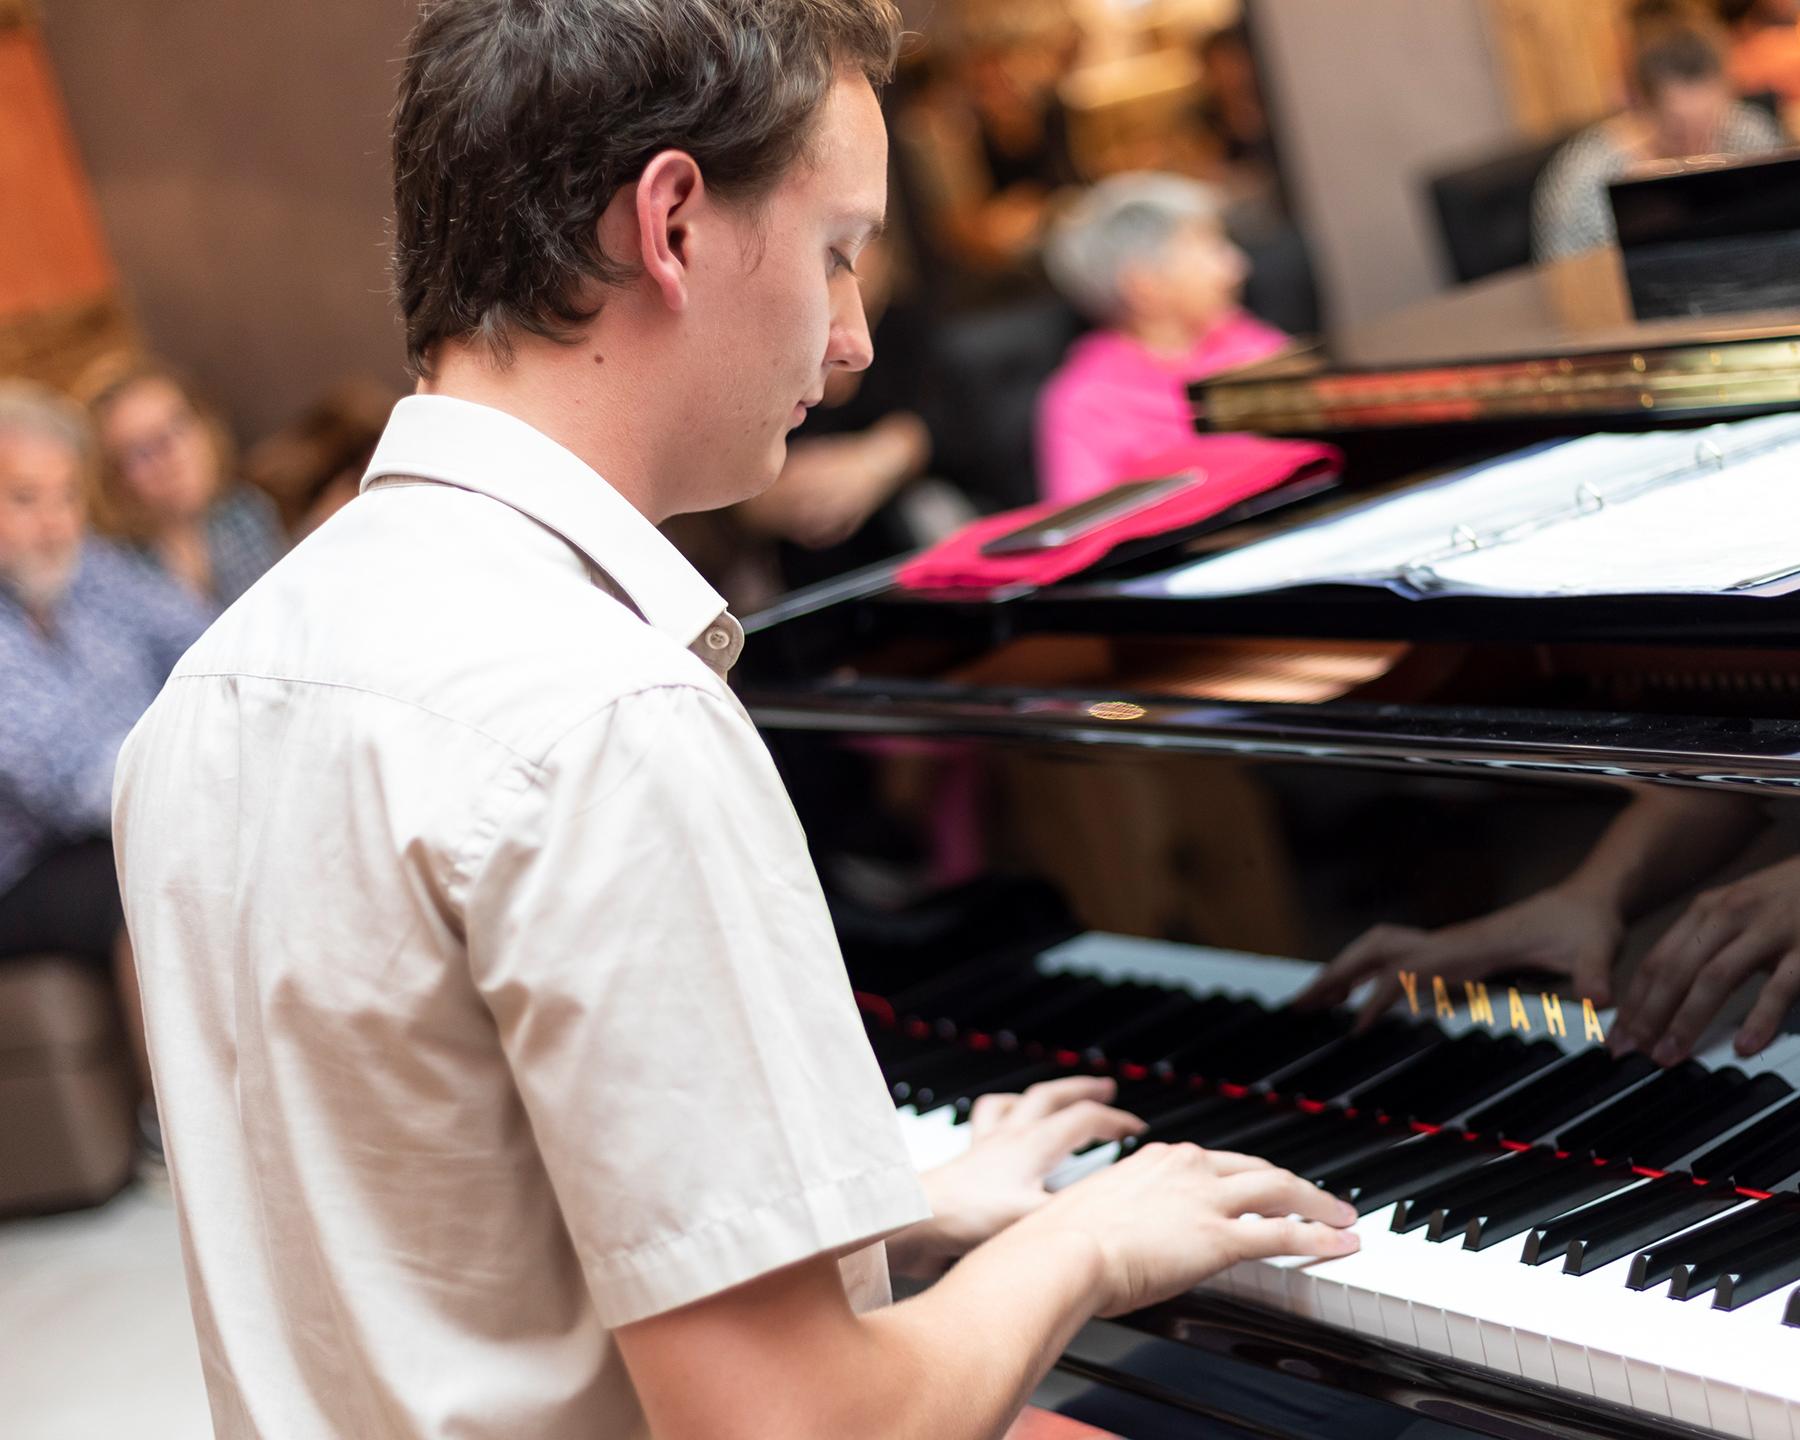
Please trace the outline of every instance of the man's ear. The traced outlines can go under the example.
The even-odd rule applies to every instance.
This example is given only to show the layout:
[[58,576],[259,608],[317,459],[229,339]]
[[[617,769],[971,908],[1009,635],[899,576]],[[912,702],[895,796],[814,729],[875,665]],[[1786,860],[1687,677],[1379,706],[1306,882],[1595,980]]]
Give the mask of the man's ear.
[[635,244],[644,274],[672,312],[684,311],[688,302],[695,211],[705,203],[704,181],[697,163],[684,152],[672,150],[659,153],[650,161],[635,185],[619,192],[601,220],[602,237],[624,242],[606,250],[616,256]]

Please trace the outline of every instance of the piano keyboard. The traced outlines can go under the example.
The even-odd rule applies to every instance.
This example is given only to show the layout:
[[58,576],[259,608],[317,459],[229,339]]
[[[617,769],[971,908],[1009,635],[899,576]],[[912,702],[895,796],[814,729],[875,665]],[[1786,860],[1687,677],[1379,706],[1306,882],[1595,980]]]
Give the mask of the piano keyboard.
[[[1787,1035],[1755,1062],[1732,1063],[1725,1041],[1671,1071],[1571,1040],[1390,1016],[1362,1035],[1350,1033],[1350,1011],[1304,1014],[1280,1008],[1313,971],[1297,963],[1090,934],[1025,966],[959,973],[890,997],[860,996],[867,1024],[921,1168],[952,1158],[968,1143],[963,1119],[977,1096],[1085,1069],[1115,1075],[1122,1105],[1150,1122],[1146,1137],[1258,1153],[1350,1199],[1360,1211],[1361,1252],[1338,1260],[1243,1263],[1209,1282],[1233,1297],[1731,1436],[1800,1439],[1800,1039]],[[1054,1189],[1115,1158],[1118,1147],[1101,1147],[1072,1161],[1051,1180]]]

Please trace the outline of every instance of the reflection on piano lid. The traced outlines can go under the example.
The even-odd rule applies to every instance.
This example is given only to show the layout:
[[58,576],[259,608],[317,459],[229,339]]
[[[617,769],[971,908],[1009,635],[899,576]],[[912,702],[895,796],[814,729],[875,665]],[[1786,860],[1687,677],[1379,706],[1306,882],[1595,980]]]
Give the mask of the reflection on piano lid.
[[[1567,1040],[1492,1034],[1466,1017],[1444,1026],[1393,1016],[1355,1035],[1347,1013],[1303,1014],[1278,1008],[1313,972],[1297,963],[1090,933],[1026,963],[958,971],[892,997],[861,996],[870,1034],[921,1164],[949,1158],[967,1142],[963,1119],[978,1096],[1081,1069],[1115,1075],[1122,1103],[1150,1121],[1145,1138],[1253,1150],[1351,1199],[1361,1212],[1362,1252],[1339,1260],[1260,1262],[1233,1267],[1207,1288],[1257,1310],[1296,1316],[1363,1342],[1366,1369],[1409,1365],[1418,1353],[1489,1374],[1478,1401],[1465,1388],[1457,1402],[1510,1425],[1474,1432],[1510,1435],[1678,1434],[1619,1424],[1624,1411],[1741,1437],[1792,1436],[1800,1411],[1800,1330],[1787,1322],[1800,1275],[1800,1037],[1788,1034],[1754,1063],[1734,1063],[1722,1040],[1672,1071]],[[1500,1377],[1558,1391],[1566,1405],[1561,1426],[1537,1428],[1530,1392],[1511,1392]],[[1191,1300],[1132,1321],[1155,1333],[1181,1334],[1206,1307]],[[1051,1183],[1067,1185],[1116,1154],[1104,1146],[1072,1161]]]

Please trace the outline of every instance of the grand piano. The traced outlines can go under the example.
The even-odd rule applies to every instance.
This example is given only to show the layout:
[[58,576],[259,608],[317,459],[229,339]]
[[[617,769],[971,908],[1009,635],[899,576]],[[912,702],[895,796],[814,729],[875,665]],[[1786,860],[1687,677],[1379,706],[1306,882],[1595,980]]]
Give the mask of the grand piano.
[[[1348,1009],[1303,1011],[1285,1005],[1326,960],[1381,924],[1432,932],[1530,900],[1574,873],[1621,814],[1649,804],[1675,817],[1665,833],[1724,837],[1626,917],[1619,955],[1628,967],[1704,892],[1781,866],[1800,846],[1800,595],[1403,596],[1382,589],[1317,586],[1199,597],[1167,583],[1204,555],[1305,523],[1346,500],[1342,492],[1036,591],[983,595],[905,591],[883,567],[793,595],[756,618],[737,686],[786,773],[832,899],[869,1033],[922,1159],[956,1150],[974,1097],[1079,1069],[1111,1074],[1157,1136],[1264,1153],[1356,1203],[1363,1251],[1337,1262],[1243,1264],[1176,1302],[1083,1332],[1043,1393],[1066,1412],[1128,1437],[1800,1437],[1800,1036],[1787,1031],[1749,1061],[1732,1053],[1728,1020],[1670,1069],[1600,1044],[1611,1016],[1519,957],[1477,985],[1419,977],[1382,1021],[1359,1033]],[[1791,315],[1635,324],[1598,296],[1614,259],[1501,278],[1343,344],[1197,389],[1197,423],[1336,439],[1349,455],[1344,484],[1360,501],[1461,460],[1552,436],[1740,418],[1800,402],[1800,340]]]

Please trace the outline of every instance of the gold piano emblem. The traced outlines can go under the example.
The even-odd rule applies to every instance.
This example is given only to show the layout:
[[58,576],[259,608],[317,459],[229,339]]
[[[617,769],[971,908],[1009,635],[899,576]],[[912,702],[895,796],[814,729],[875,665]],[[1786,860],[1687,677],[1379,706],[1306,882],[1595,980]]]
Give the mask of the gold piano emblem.
[[1144,706],[1129,702],[1117,701],[1096,702],[1088,708],[1087,713],[1093,718],[1104,720],[1122,721],[1140,719],[1148,713]]
[[[1470,1021],[1494,1030],[1507,1029],[1525,1034],[1537,1033],[1527,995],[1511,985],[1505,990],[1506,1020],[1502,1025],[1486,983],[1465,980],[1461,985],[1462,1004]],[[1567,1037],[1569,1024],[1562,997],[1546,992],[1538,992],[1536,1010],[1541,1031],[1548,1036]],[[1429,1002],[1438,1020],[1456,1020],[1459,1006],[1449,984],[1441,977],[1430,976]],[[1397,974],[1412,1016],[1422,1016],[1425,1002],[1421,1000],[1420,974],[1402,969]],[[1583,1040],[1602,1042],[1607,1038],[1592,999],[1580,1000]]]

